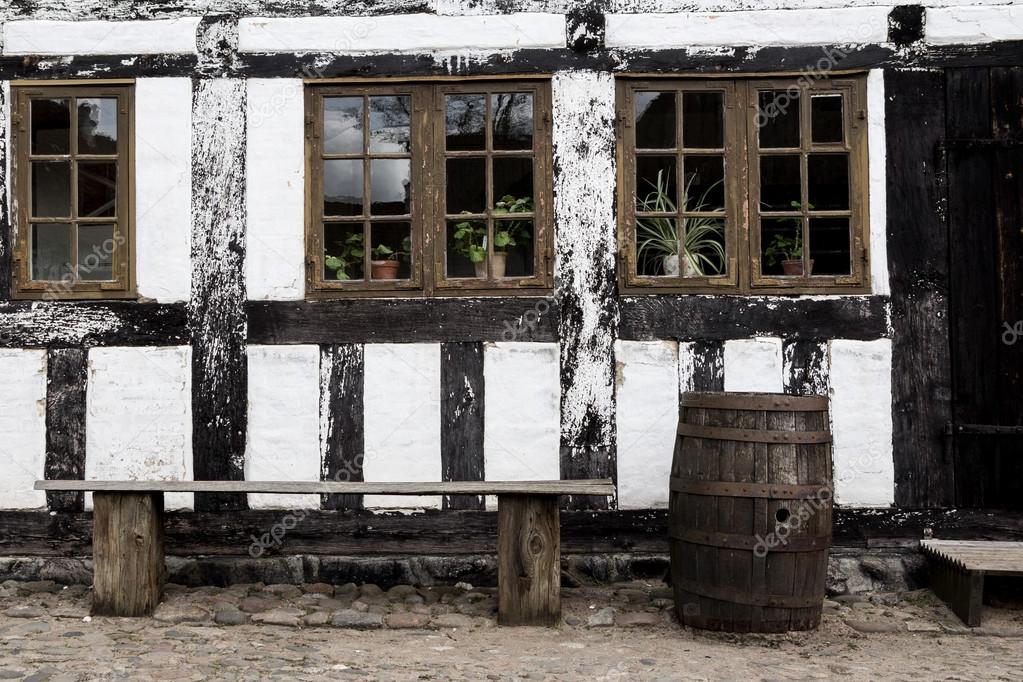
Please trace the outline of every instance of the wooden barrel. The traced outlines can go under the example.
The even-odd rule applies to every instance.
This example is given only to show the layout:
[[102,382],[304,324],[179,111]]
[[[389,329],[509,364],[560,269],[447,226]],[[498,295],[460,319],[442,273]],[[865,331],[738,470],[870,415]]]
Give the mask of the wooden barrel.
[[678,621],[697,628],[735,632],[777,632],[813,629],[819,625],[824,596],[832,522],[832,467],[827,397],[754,393],[686,393],[682,399],[670,484],[671,569]]

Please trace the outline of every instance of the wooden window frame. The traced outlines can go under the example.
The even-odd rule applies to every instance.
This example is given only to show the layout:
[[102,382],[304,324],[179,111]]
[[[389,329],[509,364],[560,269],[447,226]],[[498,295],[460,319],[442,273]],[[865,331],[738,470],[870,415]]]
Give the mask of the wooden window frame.
[[[354,297],[434,297],[523,295],[540,296],[549,294],[553,285],[553,197],[550,77],[523,79],[413,79],[406,81],[372,81],[306,82],[305,95],[306,127],[306,295],[307,299]],[[411,129],[412,188],[411,192],[412,256],[410,280],[380,280],[334,281],[325,279],[322,235],[323,131],[322,102],[324,97],[410,94],[413,99]],[[462,155],[486,156],[488,169],[494,156],[532,156],[534,192],[533,230],[534,276],[496,279],[446,278],[446,257],[447,217],[445,213],[445,158]],[[445,96],[449,94],[527,92],[533,95],[533,148],[529,151],[493,152],[487,97],[486,149],[478,152],[447,152],[445,148]],[[486,218],[489,230],[494,221],[492,187],[488,185]],[[372,221],[367,205],[362,216],[346,222]],[[396,216],[380,216],[379,221],[394,222]],[[493,239],[488,240],[488,262],[493,251]]]
[[[34,300],[132,299],[137,298],[134,259],[135,249],[134,210],[134,89],[132,81],[119,80],[106,82],[57,81],[52,83],[15,82],[11,85],[13,109],[12,162],[13,236],[12,298]],[[31,224],[71,223],[71,253],[77,266],[78,224],[114,224],[113,280],[101,281],[79,280],[76,275],[69,281],[35,280],[31,278]],[[31,160],[68,160],[71,164],[71,215],[68,219],[30,217],[32,195],[30,173]],[[78,153],[78,123],[76,99],[98,97],[118,99],[118,134],[116,155],[84,155]],[[71,125],[69,155],[32,155],[30,144],[31,126],[30,101],[34,98],[69,98]],[[91,160],[115,161],[117,168],[115,217],[78,217],[78,162]]]
[[[870,294],[870,274],[867,129],[866,106],[866,75],[855,73],[814,80],[806,76],[739,77],[733,78],[692,76],[644,78],[619,77],[617,85],[618,124],[619,209],[619,288],[623,294],[680,293],[759,294]],[[636,165],[634,96],[637,91],[677,91],[717,89],[727,92],[730,85],[733,99],[724,101],[726,212],[726,251],[729,267],[728,277],[657,277],[636,275],[635,169]],[[761,241],[759,225],[759,150],[756,124],[757,94],[759,90],[784,90],[792,86],[798,86],[803,94],[841,93],[844,97],[843,116],[844,134],[842,143],[811,143],[810,133],[810,96],[799,97],[801,140],[799,149],[771,149],[769,153],[799,152],[801,160],[801,212],[805,244],[808,216],[842,215],[850,218],[850,275],[774,276],[761,274]],[[834,212],[807,210],[807,154],[830,151],[849,154],[849,211]],[[668,155],[685,151],[679,147],[662,153]],[[676,127],[680,131],[682,114],[677,116]]]

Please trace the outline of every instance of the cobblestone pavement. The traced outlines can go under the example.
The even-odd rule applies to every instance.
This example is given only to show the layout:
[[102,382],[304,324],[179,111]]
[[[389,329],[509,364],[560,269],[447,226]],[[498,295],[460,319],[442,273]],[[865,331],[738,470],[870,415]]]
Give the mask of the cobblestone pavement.
[[153,619],[88,618],[90,594],[83,586],[7,582],[0,586],[0,680],[201,679],[253,680],[269,678],[305,680],[357,678],[391,680],[451,679],[540,680],[799,679],[841,677],[857,680],[1023,679],[1023,609],[986,607],[982,628],[967,629],[928,591],[843,597],[826,602],[823,625],[816,632],[779,635],[735,635],[706,633],[678,627],[671,614],[670,591],[663,584],[632,583],[603,588],[565,588],[564,625],[559,628],[497,628],[494,619],[496,604],[493,590],[463,585],[438,588],[395,587],[386,592],[373,585],[238,585],[224,589],[171,587]]

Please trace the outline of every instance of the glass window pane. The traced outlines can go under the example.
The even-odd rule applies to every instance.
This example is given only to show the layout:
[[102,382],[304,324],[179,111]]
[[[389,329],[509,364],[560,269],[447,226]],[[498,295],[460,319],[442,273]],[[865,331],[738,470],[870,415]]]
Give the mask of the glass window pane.
[[534,237],[533,220],[494,220],[494,231],[493,277],[499,279],[503,277],[530,277],[534,275]]
[[364,255],[365,257],[363,223],[326,223],[324,227],[324,280],[329,281],[335,281],[360,280],[364,278]]
[[849,219],[844,217],[809,218],[809,249],[808,254],[811,260],[812,274],[819,275],[851,275],[851,254],[849,228]]
[[485,95],[481,94],[446,95],[445,119],[446,123],[446,148],[450,151],[481,150],[485,149],[485,120],[486,116]]
[[724,157],[713,155],[686,155],[683,162],[685,171],[683,210],[688,211],[717,211],[724,210],[725,191],[724,186]]
[[373,96],[369,98],[370,131],[369,151],[377,153],[408,153],[411,148],[411,97],[406,95],[397,95],[393,96]]
[[522,158],[518,157],[495,157],[492,162],[493,174],[493,200],[496,207],[499,202],[514,203],[519,199],[528,198],[532,204],[533,186],[533,162],[531,157]]
[[370,164],[370,177],[371,215],[406,215],[411,213],[411,163],[409,159],[371,159]]
[[787,91],[763,91],[759,93],[759,106],[756,123],[759,133],[759,147],[764,148],[796,148],[800,146],[799,105],[799,91],[794,88]]
[[328,154],[359,153],[364,150],[363,129],[363,97],[324,97],[323,102],[323,144],[324,152]]
[[31,133],[31,153],[40,155],[49,154],[70,154],[70,112],[68,99],[49,99],[35,98],[30,101]]
[[810,210],[849,210],[849,195],[848,158],[846,154],[809,154],[808,159],[808,200]]
[[801,210],[800,155],[763,156],[760,159],[760,211],[796,211]]
[[683,145],[688,148],[723,148],[724,125],[723,118],[723,92],[684,92],[683,96]]
[[839,143],[843,141],[843,98],[841,94],[829,94],[827,95],[812,95],[811,100],[811,138],[814,143]]
[[33,280],[48,281],[58,281],[71,275],[71,226],[67,224],[34,224],[32,228],[31,253],[31,271]]
[[676,219],[664,217],[639,217],[636,221],[636,254],[637,274],[643,276],[663,276],[678,277],[680,272],[679,257],[679,245]]
[[410,278],[411,268],[411,224],[404,222],[379,222],[371,224],[371,280],[406,280]]
[[635,105],[635,115],[636,147],[640,149],[670,149],[675,147],[676,115],[676,96],[674,92],[637,92],[634,99]]
[[118,134],[117,105],[117,98],[90,98],[77,100],[78,118],[78,154],[116,154]]
[[448,224],[446,246],[446,277],[451,278],[487,278],[487,226],[485,221],[471,220],[467,221],[451,220]]
[[676,172],[676,156],[638,156],[636,162],[636,189],[637,211],[648,212],[675,212],[677,205]]
[[324,160],[323,187],[324,200],[323,209],[324,215],[346,216],[361,215],[363,211],[363,161],[358,159],[350,160],[346,159],[340,160]]
[[31,167],[32,213],[33,217],[70,217],[71,213],[70,188],[70,162],[32,162]]
[[473,213],[483,213],[486,208],[486,160],[481,157],[476,158],[449,158],[446,162],[446,213],[455,214],[464,212]]
[[762,218],[761,223],[761,268],[763,274],[774,276],[782,275],[793,276],[802,276],[803,237],[802,228],[803,219],[799,217],[789,217],[787,218]]
[[78,162],[78,193],[79,217],[114,217],[116,213],[117,181],[117,162]]
[[104,281],[113,279],[113,260],[116,249],[116,244],[114,240],[114,224],[78,224],[78,275],[81,280]]
[[531,149],[533,145],[533,95],[529,93],[500,93],[491,95],[493,150],[512,150]]

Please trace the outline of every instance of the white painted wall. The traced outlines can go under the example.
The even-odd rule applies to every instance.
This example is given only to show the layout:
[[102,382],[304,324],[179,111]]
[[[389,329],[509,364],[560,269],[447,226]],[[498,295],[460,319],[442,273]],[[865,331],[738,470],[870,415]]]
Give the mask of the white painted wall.
[[730,340],[725,342],[724,353],[724,387],[726,391],[751,392],[783,392],[782,339],[773,337],[758,337],[749,339]]
[[876,295],[889,295],[890,291],[887,250],[887,182],[884,79],[883,70],[875,69],[868,72],[867,83],[868,191],[870,268],[871,292]]
[[[116,347],[90,349],[88,356],[88,378],[86,428],[86,479],[143,480],[192,480],[191,350],[188,346],[154,348]],[[193,508],[193,493],[169,493],[165,495],[166,509]],[[91,508],[91,494],[86,494],[86,508]]]
[[121,55],[196,53],[196,31],[199,21],[198,16],[173,19],[134,21],[80,21],[24,20],[9,21],[3,24],[3,55]]
[[46,446],[46,356],[45,350],[0,349],[0,462],[0,509],[27,509],[46,507],[46,492],[33,490],[34,481],[44,478]]
[[[366,450],[364,460],[364,477],[366,481],[441,481],[440,440],[440,344],[375,344],[365,345],[364,394],[364,421]],[[375,496],[364,499],[367,507],[397,508],[408,507],[440,507],[440,497]]]
[[135,245],[136,278],[139,295],[162,302],[188,301],[191,285],[191,203],[192,181],[191,159],[192,113],[191,102],[192,86],[190,78],[138,78],[135,84]]
[[1023,6],[1014,3],[998,6],[961,6],[927,9],[925,20],[925,42],[937,44],[966,44],[1023,39]]
[[679,345],[670,341],[655,341],[645,342],[619,341],[616,345],[618,374],[617,383],[618,504],[620,508],[666,507],[668,503],[668,485],[678,420],[679,388]]
[[[245,459],[245,479],[267,481],[320,481],[319,404],[319,347],[314,345],[251,345],[247,347],[248,373],[248,428]],[[294,495],[248,494],[250,509],[319,509],[320,495]]]

